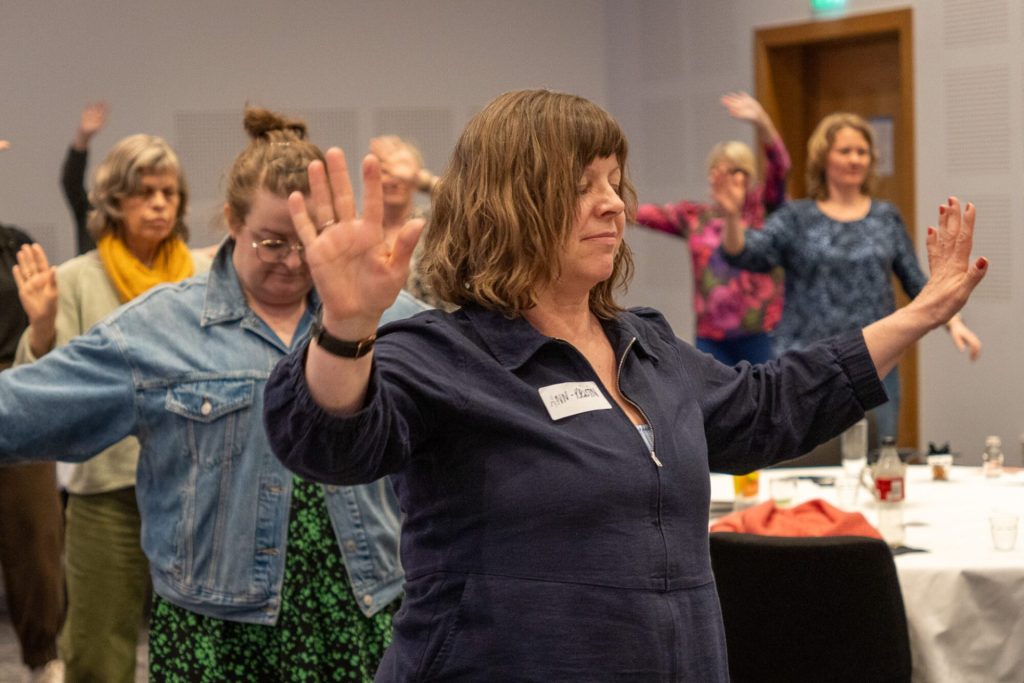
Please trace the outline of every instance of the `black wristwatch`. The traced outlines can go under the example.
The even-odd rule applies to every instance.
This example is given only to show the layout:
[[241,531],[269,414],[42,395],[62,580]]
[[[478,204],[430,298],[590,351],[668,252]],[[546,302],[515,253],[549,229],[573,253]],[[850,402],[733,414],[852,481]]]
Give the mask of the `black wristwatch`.
[[311,338],[315,339],[319,347],[333,355],[345,358],[359,358],[372,351],[376,338],[376,334],[356,341],[343,340],[332,335],[322,325],[321,316],[318,315],[311,328]]

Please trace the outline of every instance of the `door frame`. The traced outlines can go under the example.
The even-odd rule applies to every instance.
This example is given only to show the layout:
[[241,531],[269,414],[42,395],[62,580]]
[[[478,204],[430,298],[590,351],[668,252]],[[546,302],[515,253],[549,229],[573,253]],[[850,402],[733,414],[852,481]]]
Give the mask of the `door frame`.
[[[756,92],[758,99],[776,124],[789,150],[800,150],[794,156],[794,172],[790,180],[790,189],[803,191],[806,141],[792,122],[804,122],[806,107],[802,80],[803,60],[796,48],[827,42],[844,42],[883,37],[896,37],[899,57],[899,118],[902,128],[894,141],[893,162],[906,189],[898,207],[904,216],[911,241],[916,246],[916,193],[913,40],[912,9],[907,8],[822,21],[815,21],[754,30],[754,39]],[[899,445],[917,449],[919,441],[918,354],[916,344],[905,353],[900,362],[901,384],[901,412],[899,424]],[[898,293],[898,306],[907,300]],[[787,93],[786,97],[780,96],[780,91]]]

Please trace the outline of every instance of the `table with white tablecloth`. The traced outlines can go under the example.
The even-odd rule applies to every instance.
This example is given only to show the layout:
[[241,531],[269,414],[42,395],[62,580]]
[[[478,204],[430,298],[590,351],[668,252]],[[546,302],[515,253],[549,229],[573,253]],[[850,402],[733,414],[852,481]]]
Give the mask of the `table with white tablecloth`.
[[[952,467],[947,481],[932,481],[930,467],[908,466],[904,512],[905,546],[928,551],[904,553],[895,558],[905,604],[913,655],[913,681],[933,683],[965,683],[1024,682],[1024,527],[1013,551],[997,551],[993,547],[988,518],[992,512],[1003,511],[1020,515],[1024,525],[1024,472],[1006,472],[1000,478],[986,479],[977,467]],[[782,468],[763,471],[759,498],[767,501],[771,478],[787,476],[838,476],[842,471],[838,468]],[[800,478],[796,501],[818,498],[837,505],[835,487],[816,484],[811,479]],[[712,475],[712,500],[730,499],[732,492],[731,477]],[[862,489],[853,510],[861,512],[872,523],[877,522],[870,493]]]

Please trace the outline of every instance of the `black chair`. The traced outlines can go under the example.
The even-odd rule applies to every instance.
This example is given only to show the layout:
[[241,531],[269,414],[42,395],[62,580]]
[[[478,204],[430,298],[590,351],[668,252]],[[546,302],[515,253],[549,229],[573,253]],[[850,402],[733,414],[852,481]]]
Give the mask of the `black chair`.
[[896,570],[890,549],[882,540],[850,536],[795,538],[732,533],[711,533],[710,540],[711,559],[724,619],[732,683],[810,682],[861,683],[910,681],[911,655],[905,611]]

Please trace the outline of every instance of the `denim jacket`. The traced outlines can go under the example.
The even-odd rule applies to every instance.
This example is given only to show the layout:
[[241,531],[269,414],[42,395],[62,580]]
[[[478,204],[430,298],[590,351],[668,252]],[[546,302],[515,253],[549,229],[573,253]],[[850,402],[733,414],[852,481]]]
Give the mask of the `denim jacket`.
[[[231,260],[233,241],[227,240],[209,273],[173,285],[156,288],[123,306],[90,331],[33,364],[0,373],[0,463],[30,458],[49,458],[80,462],[127,435],[136,434],[141,444],[136,488],[142,523],[142,546],[149,560],[155,592],[175,605],[215,618],[261,624],[275,624],[280,606],[293,475],[272,455],[261,422],[264,385],[274,365],[290,350],[247,305]],[[398,556],[399,515],[389,480],[358,486],[324,486],[327,505],[357,603],[367,616],[383,608],[400,593],[403,575]],[[414,314],[426,307],[404,292],[384,316],[385,322]],[[293,348],[307,336],[313,315],[307,310],[293,337]],[[312,293],[310,311],[318,303]]]

